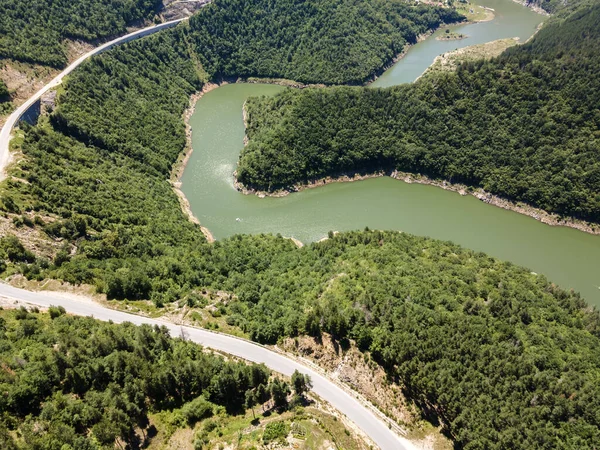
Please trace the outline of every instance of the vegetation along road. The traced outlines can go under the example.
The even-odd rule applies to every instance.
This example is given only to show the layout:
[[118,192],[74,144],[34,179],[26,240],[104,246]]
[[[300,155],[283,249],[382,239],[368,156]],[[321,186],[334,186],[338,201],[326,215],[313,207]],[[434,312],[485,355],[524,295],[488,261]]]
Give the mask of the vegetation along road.
[[18,123],[31,106],[41,99],[44,94],[62,83],[63,79],[82,63],[92,56],[99,54],[116,46],[157,32],[175,26],[184,19],[177,19],[138,30],[110,41],[92,50],[78,58],[28,100],[13,112],[9,117],[0,132],[0,182],[5,178],[5,169],[9,161],[9,144],[13,127]]
[[92,316],[97,319],[118,323],[129,322],[139,325],[144,324],[165,326],[169,329],[171,336],[185,335],[187,339],[209,348],[239,357],[252,362],[263,363],[268,367],[290,377],[294,371],[298,370],[309,375],[313,382],[313,391],[350,419],[383,450],[410,450],[414,447],[408,442],[398,436],[368,408],[331,381],[307,367],[266,348],[241,339],[196,328],[176,325],[162,321],[129,314],[104,307],[92,301],[87,302],[54,296],[44,293],[32,292],[0,283],[0,295],[43,307],[62,306],[69,313],[85,316]]

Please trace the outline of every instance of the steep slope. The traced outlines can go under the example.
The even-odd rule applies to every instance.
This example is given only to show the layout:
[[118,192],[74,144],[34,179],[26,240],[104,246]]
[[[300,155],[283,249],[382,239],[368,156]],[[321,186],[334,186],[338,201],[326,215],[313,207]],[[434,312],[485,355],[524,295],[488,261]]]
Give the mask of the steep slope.
[[600,223],[600,146],[598,105],[600,101],[600,55],[597,51],[600,40],[600,5],[576,11],[564,21],[558,20],[546,26],[527,44],[512,48],[494,60],[464,63],[453,73],[427,77],[414,84],[385,89],[363,89],[343,88],[287,91],[271,99],[252,99],[247,103],[249,144],[241,154],[238,175],[240,181],[248,186],[266,190],[273,190],[341,173],[397,169],[475,186],[508,199],[522,201],[545,210]]

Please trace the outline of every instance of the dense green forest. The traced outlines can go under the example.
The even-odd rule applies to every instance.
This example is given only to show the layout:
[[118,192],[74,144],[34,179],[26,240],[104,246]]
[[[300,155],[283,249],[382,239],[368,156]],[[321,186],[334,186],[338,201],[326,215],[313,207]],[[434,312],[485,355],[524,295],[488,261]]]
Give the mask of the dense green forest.
[[245,276],[230,274],[224,285],[238,294],[240,305],[230,305],[244,327],[258,341],[273,342],[280,336],[305,333],[317,336],[325,330],[339,339],[352,338],[403,384],[408,395],[427,413],[444,423],[457,448],[485,449],[530,448],[592,448],[600,439],[600,422],[597,416],[600,397],[597,380],[600,373],[600,323],[598,315],[584,312],[585,303],[576,295],[557,289],[542,277],[523,269],[447,243],[391,232],[341,233],[324,242],[282,255],[270,262],[269,269],[248,271]]
[[0,5],[0,58],[8,58],[61,68],[67,64],[67,56],[63,41],[67,39],[80,39],[88,41],[124,33],[127,25],[139,20],[149,18],[163,6],[161,0],[53,0],[1,0]]
[[[124,46],[120,46],[106,55],[94,58],[74,73],[66,83],[66,88],[56,112],[50,117],[57,128],[69,131],[71,135],[86,143],[100,147],[115,155],[124,155],[139,163],[139,168],[164,175],[169,173],[172,165],[185,145],[185,128],[180,116],[188,105],[190,96],[202,87],[198,71],[187,48],[183,27]],[[116,130],[113,125],[116,121],[120,125]]]
[[0,81],[0,102],[3,102],[7,100],[9,96],[9,92],[7,87],[5,83],[1,80]]
[[270,373],[265,366],[228,361],[203,351],[201,346],[184,340],[171,338],[166,328],[105,323],[89,318],[79,318],[65,315],[63,308],[51,307],[48,314],[28,311],[24,308],[0,312],[0,388],[2,392],[0,399],[0,445],[4,450],[35,449],[90,450],[115,448],[115,438],[130,448],[138,448],[150,433],[148,414],[152,412],[171,411],[180,416],[183,423],[190,425],[218,413],[234,414],[245,410],[246,393],[269,392],[273,383],[286,390],[280,380],[269,382]]
[[511,48],[495,60],[462,63],[456,72],[426,77],[413,84],[384,89],[349,88],[289,90],[273,98],[251,99],[247,102],[249,144],[242,153],[238,172],[239,181],[251,187],[272,190],[340,173],[397,169],[479,187],[505,198],[522,201],[545,210],[600,223],[600,117],[597,106],[600,102],[600,52],[600,4],[574,13],[566,20],[549,23],[527,44]]
[[0,79],[0,115],[5,114],[12,110],[12,105],[10,102],[10,93],[5,83]]
[[[21,272],[30,279],[59,278],[75,284],[88,282],[112,299],[152,299],[157,306],[181,299],[193,307],[203,291],[223,290],[233,295],[223,310],[227,321],[260,342],[273,343],[283,336],[332,334],[342,345],[350,338],[401,383],[426,417],[440,421],[458,448],[478,449],[537,448],[592,449],[600,439],[600,341],[600,319],[577,294],[564,291],[530,271],[448,243],[394,232],[356,232],[339,234],[301,249],[280,236],[238,236],[209,245],[198,227],[186,219],[168,180],[170,168],[186,143],[181,116],[191,93],[200,88],[206,73],[195,58],[195,42],[183,26],[115,49],[89,61],[74,73],[59,96],[56,110],[35,127],[26,127],[22,149],[25,159],[11,170],[15,177],[2,184],[0,206],[17,226],[36,228],[64,245],[51,261],[31,254],[14,235],[0,238],[0,270],[7,274]],[[252,104],[251,143],[247,155],[256,155],[260,135],[267,153],[271,139],[281,139],[279,113],[288,121],[305,99],[329,99],[318,104],[321,114],[311,113],[324,130],[334,129],[327,114],[335,110],[338,120],[347,125],[351,112],[364,120],[364,101],[373,97],[389,109],[385,131],[397,127],[396,106],[387,101],[393,95],[412,100],[397,107],[423,112],[411,137],[416,152],[427,150],[418,134],[429,129],[432,146],[440,136],[438,115],[449,119],[448,128],[467,118],[480,131],[486,119],[502,123],[508,110],[500,95],[516,84],[531,98],[554,94],[560,81],[574,82],[565,87],[575,98],[551,97],[583,110],[560,108],[571,128],[562,129],[570,143],[586,135],[592,152],[595,134],[583,134],[581,123],[597,123],[578,95],[598,95],[594,90],[585,91],[595,61],[589,46],[572,44],[597,39],[592,13],[583,12],[576,19],[550,28],[529,44],[492,62],[463,66],[458,74],[390,90],[347,88],[311,90],[301,96],[288,91],[271,103],[259,99]],[[17,411],[6,427],[30,430],[38,420],[48,424],[49,435],[33,435],[32,439],[50,439],[60,433],[78,440],[72,448],[86,448],[83,443],[96,433],[128,433],[138,410],[116,430],[81,413],[61,416],[57,411],[87,410],[88,395],[92,406],[120,413],[140,401],[126,387],[142,376],[147,408],[162,408],[156,392],[147,390],[163,371],[196,367],[173,362],[178,352],[196,352],[188,342],[168,340],[159,330],[111,325],[59,315],[51,323],[29,312],[3,321],[0,355],[14,355],[43,364],[47,358],[81,358],[82,369],[56,374],[55,370],[36,370],[53,378],[41,384],[46,391],[12,390],[1,377],[2,390],[36,396],[33,402],[13,402],[36,408],[28,419],[26,411]],[[523,106],[530,114],[512,122],[511,133],[497,139],[504,143],[538,136],[542,117],[527,101]],[[110,359],[112,371],[120,367],[121,356],[110,356],[116,347],[134,378],[93,377],[86,355],[98,350],[109,352],[89,357]],[[372,134],[356,135],[366,147],[378,136],[380,110],[374,108],[360,126],[370,127]],[[457,96],[484,92],[490,86],[504,87],[482,103],[461,102]],[[40,366],[1,360],[19,375]],[[309,132],[301,143],[327,143],[328,135],[321,131],[322,142]],[[491,151],[495,136],[483,134],[478,145]],[[137,354],[163,342],[169,343],[163,353]],[[208,380],[216,362],[208,358],[202,368]],[[203,384],[209,403],[223,404]],[[87,395],[69,396],[81,381]],[[558,78],[544,77],[549,89],[535,80],[547,72]],[[104,389],[123,401],[114,407]],[[502,72],[508,84],[498,85],[497,74]],[[179,401],[189,401],[199,394],[198,389]],[[66,379],[57,395],[53,384]],[[339,131],[339,139],[359,130]],[[449,163],[436,153],[430,160]],[[555,138],[550,126],[543,134]],[[249,388],[235,386],[236,395]],[[108,366],[98,361],[91,368]]]
[[415,43],[419,35],[435,29],[441,24],[461,21],[466,18],[451,9],[423,5],[415,6],[403,0],[374,0],[369,2],[350,0],[310,0],[301,2],[290,0],[217,0],[190,19],[190,27],[195,49],[204,67],[211,77],[269,77],[284,78],[306,83],[340,84],[345,83],[363,83],[378,72],[409,44]]

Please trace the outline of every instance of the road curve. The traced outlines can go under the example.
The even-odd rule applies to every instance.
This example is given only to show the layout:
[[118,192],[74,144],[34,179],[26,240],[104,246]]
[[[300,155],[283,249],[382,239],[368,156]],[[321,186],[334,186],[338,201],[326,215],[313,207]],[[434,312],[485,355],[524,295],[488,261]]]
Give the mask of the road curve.
[[0,283],[0,296],[43,307],[62,306],[70,313],[83,316],[92,316],[96,319],[118,323],[129,322],[139,325],[145,324],[166,326],[174,337],[181,336],[183,329],[187,339],[209,348],[224,352],[257,363],[263,363],[272,370],[290,376],[296,369],[309,375],[313,381],[313,391],[352,421],[383,450],[413,450],[414,446],[407,440],[399,437],[389,429],[387,425],[368,408],[337,385],[310,368],[267,348],[236,337],[215,333],[202,329],[177,325],[163,321],[112,310],[90,300],[79,300],[57,296],[43,292],[32,292]]
[[[31,292],[0,283],[0,296],[9,298],[44,307],[52,305],[62,306],[70,313],[83,316],[92,316],[97,319],[106,321],[110,320],[116,323],[129,322],[136,324],[165,325],[173,336],[179,336],[184,329],[187,338],[206,347],[221,351],[257,363],[263,363],[272,370],[290,376],[296,369],[309,375],[313,381],[313,391],[352,421],[383,450],[413,450],[413,445],[405,439],[401,438],[391,431],[386,424],[369,409],[337,385],[310,368],[266,348],[245,340],[196,328],[176,325],[164,321],[147,318],[109,309],[91,301],[80,301],[40,292]],[[83,55],[71,64],[11,114],[0,132],[0,181],[4,180],[6,166],[9,160],[9,145],[12,130],[26,111],[48,91],[62,83],[63,79],[84,61],[117,45],[137,39],[174,26],[185,19],[177,19],[133,32],[104,44]]]
[[70,73],[83,62],[90,57],[98,54],[110,49],[115,46],[121,44],[146,36],[153,34],[161,30],[175,26],[180,22],[187,19],[182,18],[148,27],[128,34],[108,42],[94,49],[78,58],[35,94],[9,116],[0,133],[0,182],[6,177],[5,170],[9,160],[9,145],[12,130],[19,121],[25,112],[48,91],[62,83],[64,77]]

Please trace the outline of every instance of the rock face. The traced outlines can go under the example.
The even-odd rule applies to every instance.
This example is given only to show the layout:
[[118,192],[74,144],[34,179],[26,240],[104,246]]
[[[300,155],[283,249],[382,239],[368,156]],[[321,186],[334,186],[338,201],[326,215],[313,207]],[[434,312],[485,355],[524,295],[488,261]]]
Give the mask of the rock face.
[[188,17],[207,4],[210,3],[210,0],[163,0],[163,10],[161,14],[166,22],[167,21]]
[[55,107],[57,91],[53,90],[51,90],[44,94],[41,98],[41,108],[43,113],[48,113],[52,111]]

